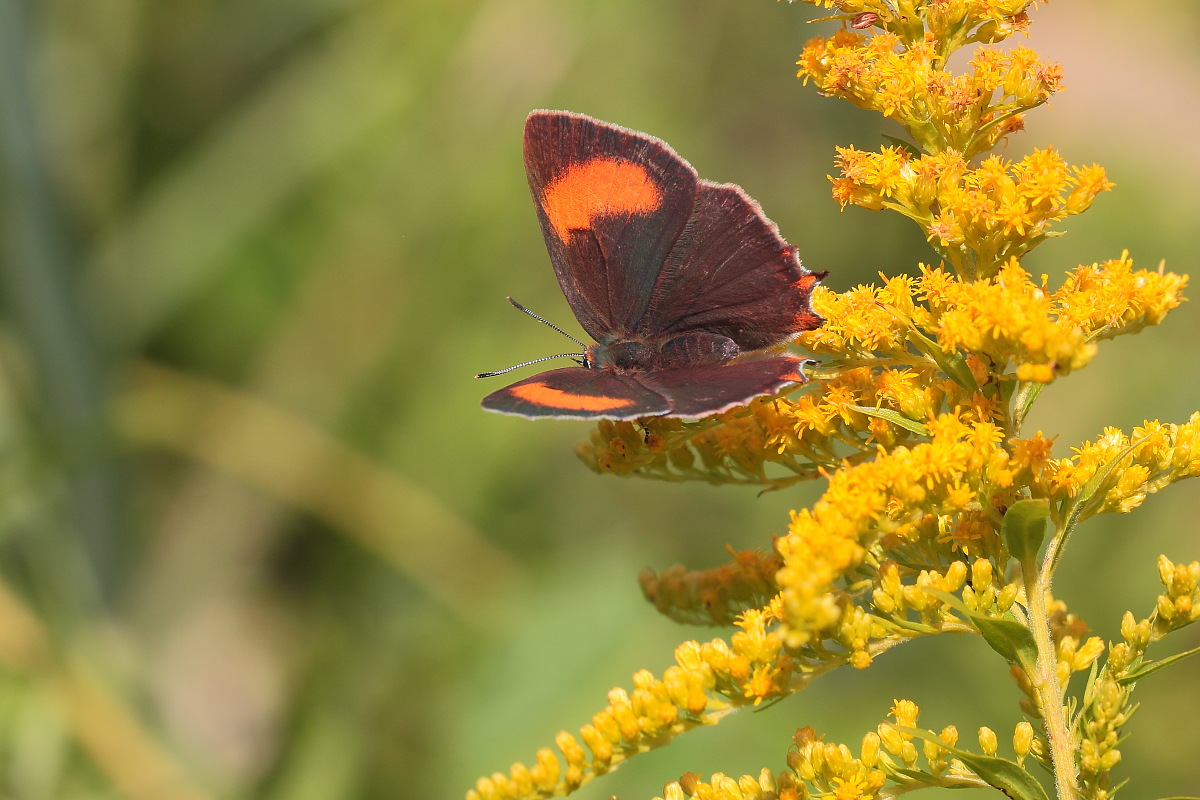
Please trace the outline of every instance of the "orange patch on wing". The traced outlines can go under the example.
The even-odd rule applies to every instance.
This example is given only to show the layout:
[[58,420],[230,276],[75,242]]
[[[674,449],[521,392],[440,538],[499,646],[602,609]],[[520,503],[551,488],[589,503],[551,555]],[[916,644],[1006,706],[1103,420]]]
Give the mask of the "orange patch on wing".
[[791,331],[798,332],[813,330],[819,327],[823,324],[824,320],[812,311],[807,309],[799,312],[794,316],[790,329]]
[[802,368],[797,368],[789,373],[781,376],[783,380],[795,383],[808,383],[808,379]]
[[549,387],[540,383],[529,383],[512,387],[511,393],[519,398],[539,405],[562,409],[590,411],[601,412],[629,406],[633,404],[631,399],[573,394]]
[[595,217],[605,214],[647,213],[660,207],[662,199],[660,186],[652,180],[644,167],[630,162],[611,158],[596,158],[579,165],[573,165],[546,188],[541,197],[541,204],[558,238],[565,242],[571,230],[590,228]]

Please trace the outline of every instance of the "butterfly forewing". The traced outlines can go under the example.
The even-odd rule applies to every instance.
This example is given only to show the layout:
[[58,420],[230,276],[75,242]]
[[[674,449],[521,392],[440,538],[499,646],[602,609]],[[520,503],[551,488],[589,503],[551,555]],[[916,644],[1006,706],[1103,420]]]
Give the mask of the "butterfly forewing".
[[660,140],[581,115],[555,111],[534,111],[526,121],[524,147],[527,174],[550,257],[563,292],[584,329],[598,341],[630,333],[645,314],[659,272],[693,210],[698,181],[695,171]]

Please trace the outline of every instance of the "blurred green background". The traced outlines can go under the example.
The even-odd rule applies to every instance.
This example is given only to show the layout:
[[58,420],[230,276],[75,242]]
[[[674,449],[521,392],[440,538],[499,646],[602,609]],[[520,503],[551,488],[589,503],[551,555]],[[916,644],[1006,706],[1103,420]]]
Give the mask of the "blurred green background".
[[[590,426],[486,415],[477,400],[493,387],[470,376],[561,349],[557,335],[511,310],[506,293],[574,332],[577,328],[551,274],[525,184],[519,144],[524,116],[537,106],[577,110],[664,137],[709,179],[741,183],[835,291],[932,258],[917,229],[895,215],[839,210],[828,195],[834,144],[879,147],[882,120],[802,87],[793,70],[815,10],[766,0],[618,0],[566,3],[549,0],[45,0],[0,0],[0,798],[448,798],[582,723],[638,668],[663,669],[678,641],[715,632],[680,629],[642,602],[634,576],[641,567],[719,565],[726,545],[764,548],[820,487],[769,494],[593,476],[571,453]],[[1035,10],[1031,46],[1065,65],[1067,90],[1032,116],[1005,156],[1053,143],[1071,163],[1102,162],[1118,187],[1025,262],[1057,284],[1064,269],[1131,251],[1140,266],[1192,271],[1200,212],[1200,162],[1191,155],[1200,121],[1200,8],[1185,0],[1157,4],[1151,21],[1116,0],[1062,1]],[[836,674],[789,701],[693,734],[586,787],[579,797],[650,797],[683,771],[740,773],[782,767],[792,729],[807,724],[853,746],[899,696],[919,702],[928,727],[992,725],[1008,740],[1019,692],[981,644],[957,637],[900,648],[867,672]],[[1160,328],[1104,346],[1092,366],[1045,391],[1029,427],[1059,434],[1058,455],[1110,424],[1128,429],[1147,417],[1180,422],[1200,406],[1197,309],[1184,305]],[[1094,521],[1073,543],[1056,590],[1107,639],[1127,607],[1144,616],[1158,590],[1153,558],[1196,559],[1200,496],[1187,483],[1155,496],[1133,515]],[[1124,754],[1135,797],[1200,792],[1193,751],[1200,732],[1194,665],[1146,681]]]

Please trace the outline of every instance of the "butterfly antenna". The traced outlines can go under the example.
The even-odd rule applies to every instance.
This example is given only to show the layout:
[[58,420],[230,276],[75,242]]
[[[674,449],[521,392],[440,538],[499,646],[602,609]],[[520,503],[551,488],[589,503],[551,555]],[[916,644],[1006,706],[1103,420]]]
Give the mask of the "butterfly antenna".
[[519,303],[511,297],[507,297],[508,302],[519,310],[560,333],[580,345],[584,350],[584,355],[573,353],[559,354],[540,358],[518,364],[498,371],[488,372],[477,374],[475,378],[485,378],[499,375],[528,366],[557,358],[571,358],[581,365],[586,365],[586,355],[587,345]]
[[510,296],[506,298],[512,306],[560,333],[586,349],[587,345],[583,342],[569,334],[557,326],[522,305]]
[[477,374],[475,378],[485,378],[499,375],[531,365],[557,358],[561,358],[565,357],[574,359],[579,363],[578,353],[568,353],[543,357],[512,366],[498,371],[488,372]]

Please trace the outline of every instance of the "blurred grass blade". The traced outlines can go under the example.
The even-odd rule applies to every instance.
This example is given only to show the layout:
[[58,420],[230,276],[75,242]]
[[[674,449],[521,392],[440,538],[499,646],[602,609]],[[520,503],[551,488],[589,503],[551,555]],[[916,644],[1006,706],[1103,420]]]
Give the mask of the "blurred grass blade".
[[75,583],[76,601],[84,607],[111,598],[121,580],[121,486],[108,456],[108,438],[104,423],[103,361],[94,335],[87,328],[82,306],[73,287],[73,233],[47,162],[32,83],[38,73],[32,40],[34,19],[22,10],[30,5],[12,0],[0,1],[0,284],[5,310],[15,322],[19,338],[34,360],[43,397],[32,402],[48,426],[49,448],[68,480],[75,532],[84,547],[98,594],[91,587]]
[[33,676],[48,696],[60,705],[73,736],[100,773],[125,797],[134,800],[209,800],[209,796],[193,784],[182,767],[122,699],[96,675],[93,669],[69,653],[53,652],[56,638],[48,633],[45,625],[4,582],[0,580],[0,666]]
[[485,539],[475,529],[417,485],[298,418],[251,395],[160,366],[143,363],[134,370],[129,388],[119,397],[115,409],[116,427],[132,444],[169,449],[244,480],[290,506],[309,512],[387,561],[464,619],[482,625],[491,606],[483,600],[522,587],[524,574],[510,556]]

